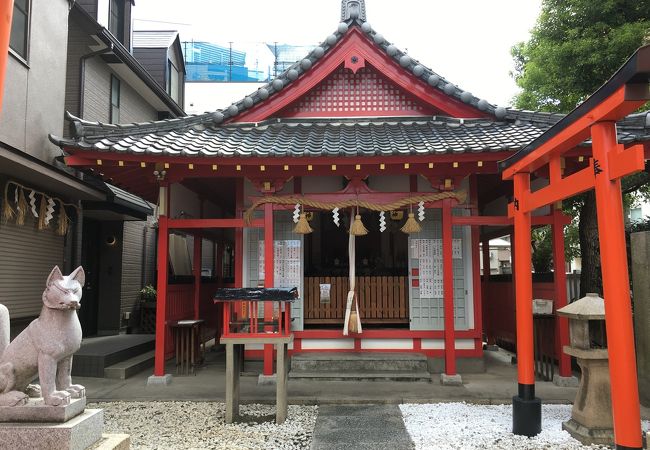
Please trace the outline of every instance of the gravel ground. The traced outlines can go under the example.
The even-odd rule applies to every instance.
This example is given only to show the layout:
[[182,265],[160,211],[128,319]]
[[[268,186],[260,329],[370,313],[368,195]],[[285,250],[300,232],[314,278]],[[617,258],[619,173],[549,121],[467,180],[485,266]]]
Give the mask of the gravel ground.
[[[542,432],[532,439],[511,434],[512,420],[512,405],[471,405],[463,403],[446,403],[444,404],[405,404],[400,406],[406,427],[417,450],[432,449],[440,450],[453,449],[561,449],[568,450],[606,448],[595,446],[584,446],[561,429],[561,423],[569,419],[571,414],[571,405],[542,405]],[[644,430],[648,430],[648,422],[643,423]]]
[[317,406],[289,406],[288,419],[283,425],[275,425],[275,407],[271,405],[241,405],[240,412],[243,417],[243,423],[225,424],[225,407],[224,403],[204,402],[104,402],[88,405],[89,408],[104,408],[105,433],[126,433],[131,435],[131,449],[163,449],[167,450],[182,449],[309,449],[317,415]]

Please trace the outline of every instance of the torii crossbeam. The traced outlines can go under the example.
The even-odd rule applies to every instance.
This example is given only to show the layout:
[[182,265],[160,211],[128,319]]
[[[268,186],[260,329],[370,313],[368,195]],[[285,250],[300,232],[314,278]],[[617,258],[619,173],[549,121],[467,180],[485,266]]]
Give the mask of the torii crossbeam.
[[[513,397],[513,433],[532,436],[541,432],[541,400],[535,397],[533,350],[532,286],[531,265],[531,213],[536,209],[562,200],[591,189],[595,189],[606,316],[606,328],[610,362],[611,394],[616,449],[642,449],[642,442],[639,400],[622,203],[621,178],[644,169],[644,146],[637,145],[627,148],[617,142],[616,121],[644,105],[650,98],[650,45],[637,50],[613,77],[583,103],[545,133],[513,156],[499,164],[504,180],[514,180],[514,200],[509,206],[509,214],[514,217],[518,384],[518,396]],[[568,151],[589,138],[592,142],[592,155],[587,168],[563,178],[560,158]],[[530,174],[547,165],[549,172],[549,184],[542,189],[530,191]]]

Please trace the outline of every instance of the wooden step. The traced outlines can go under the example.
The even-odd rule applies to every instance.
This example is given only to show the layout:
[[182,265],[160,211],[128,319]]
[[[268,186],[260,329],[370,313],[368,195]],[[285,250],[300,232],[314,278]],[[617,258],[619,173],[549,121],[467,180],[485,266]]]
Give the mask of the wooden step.
[[126,379],[147,369],[154,366],[155,352],[154,350],[141,354],[105,368],[104,371],[104,377],[114,379]]

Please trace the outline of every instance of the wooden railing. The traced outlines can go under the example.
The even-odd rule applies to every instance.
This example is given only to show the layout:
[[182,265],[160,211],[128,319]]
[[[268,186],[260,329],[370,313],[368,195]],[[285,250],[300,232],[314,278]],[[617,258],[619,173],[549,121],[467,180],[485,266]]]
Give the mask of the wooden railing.
[[[357,278],[357,284],[356,289],[358,297],[360,314],[363,322],[368,323],[408,323],[409,317],[408,292],[408,276],[363,276]],[[349,282],[347,277],[304,277],[304,323],[309,324],[334,324],[342,323],[344,319]],[[331,284],[329,304],[321,302],[320,284]]]

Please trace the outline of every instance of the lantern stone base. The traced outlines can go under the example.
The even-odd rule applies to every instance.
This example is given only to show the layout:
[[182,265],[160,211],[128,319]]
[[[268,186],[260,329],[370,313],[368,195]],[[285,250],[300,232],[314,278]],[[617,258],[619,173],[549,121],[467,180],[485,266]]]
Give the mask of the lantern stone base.
[[560,375],[556,374],[553,377],[553,384],[559,387],[577,387],[579,386],[579,382],[578,378],[574,376],[566,377],[558,376]]
[[612,445],[614,442],[614,432],[612,428],[608,429],[602,429],[588,428],[582,425],[572,418],[562,424],[562,429],[566,431],[575,439],[586,445],[590,445],[594,444],[601,445]]

